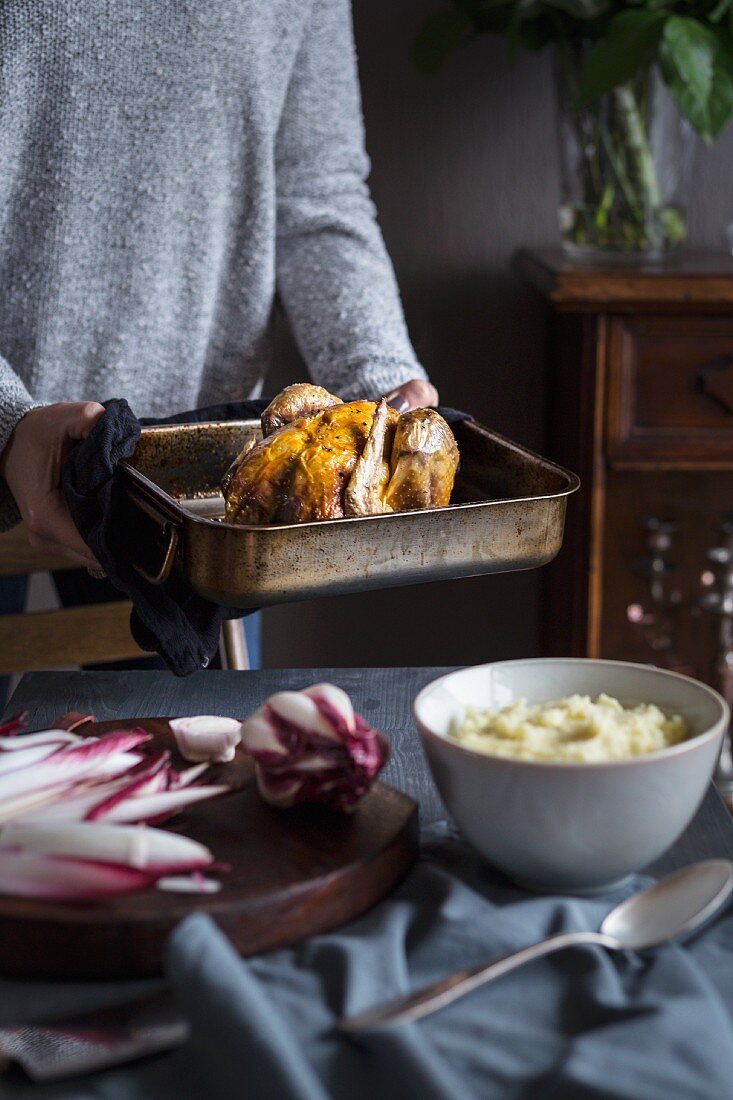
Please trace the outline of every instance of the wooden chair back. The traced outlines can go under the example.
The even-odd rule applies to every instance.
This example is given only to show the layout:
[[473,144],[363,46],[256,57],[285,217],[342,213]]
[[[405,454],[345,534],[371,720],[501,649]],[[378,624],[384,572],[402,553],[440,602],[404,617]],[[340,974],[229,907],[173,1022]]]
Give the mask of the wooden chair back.
[[[133,640],[129,627],[131,605],[127,600],[106,603],[16,614],[0,614],[0,675],[98,662],[102,663],[139,657],[143,652]],[[47,555],[30,546],[23,525],[0,535],[0,577],[74,568],[67,561]]]

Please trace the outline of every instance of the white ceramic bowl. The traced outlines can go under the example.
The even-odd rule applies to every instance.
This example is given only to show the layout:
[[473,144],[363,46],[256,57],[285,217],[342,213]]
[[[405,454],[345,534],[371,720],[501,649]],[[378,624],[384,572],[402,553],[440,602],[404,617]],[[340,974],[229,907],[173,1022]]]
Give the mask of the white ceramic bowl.
[[[696,812],[708,787],[730,716],[725,700],[709,687],[690,678],[648,666],[597,660],[550,658],[501,662],[468,668],[446,675],[426,686],[414,700],[414,714],[427,758],[440,794],[460,829],[477,850],[514,880],[532,889],[578,893],[602,891],[657,858],[675,842]],[[516,760],[492,756],[463,747],[448,736],[452,719],[461,719],[465,707],[500,708],[523,696],[531,705],[578,693],[595,697],[603,691],[625,704],[654,703],[667,713],[682,714],[690,732],[688,740],[661,751],[625,761],[602,763],[574,763]]]

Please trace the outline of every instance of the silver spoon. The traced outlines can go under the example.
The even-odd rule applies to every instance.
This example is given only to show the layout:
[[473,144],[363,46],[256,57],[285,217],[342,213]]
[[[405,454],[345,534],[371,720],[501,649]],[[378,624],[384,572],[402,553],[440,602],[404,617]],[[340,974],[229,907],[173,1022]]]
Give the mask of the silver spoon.
[[338,1028],[343,1032],[351,1033],[390,1023],[418,1019],[434,1012],[482,985],[509,972],[525,963],[566,947],[588,944],[603,946],[611,950],[646,950],[693,933],[714,916],[733,893],[733,861],[713,859],[695,863],[667,876],[654,885],[628,898],[607,914],[598,932],[571,932],[550,937],[490,963],[459,972],[421,989],[341,1021]]

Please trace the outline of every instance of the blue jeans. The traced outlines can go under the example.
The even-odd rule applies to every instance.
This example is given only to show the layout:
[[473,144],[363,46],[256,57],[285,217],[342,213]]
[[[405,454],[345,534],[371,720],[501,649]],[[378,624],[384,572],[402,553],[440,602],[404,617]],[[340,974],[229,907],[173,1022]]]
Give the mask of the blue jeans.
[[[85,570],[56,571],[52,576],[62,606],[87,605],[118,600],[121,594],[107,581],[92,579]],[[25,575],[0,578],[0,614],[19,613],[24,610],[28,579]],[[261,659],[261,614],[252,614],[243,619],[251,668],[259,668]],[[123,661],[84,665],[86,670],[109,669],[162,669],[166,667],[159,656],[152,655]],[[0,677],[0,704],[6,700],[10,681],[8,677]]]

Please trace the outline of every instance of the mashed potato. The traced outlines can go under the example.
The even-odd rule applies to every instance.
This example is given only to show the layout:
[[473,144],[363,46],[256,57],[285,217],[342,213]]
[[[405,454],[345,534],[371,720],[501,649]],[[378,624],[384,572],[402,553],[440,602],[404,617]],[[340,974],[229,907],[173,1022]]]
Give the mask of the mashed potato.
[[626,708],[616,699],[601,693],[595,701],[585,695],[574,695],[554,701],[530,706],[522,698],[498,710],[467,708],[464,721],[455,723],[450,735],[465,747],[491,755],[530,760],[597,762],[628,759],[663,749],[686,739],[687,730],[684,720],[678,714],[668,717],[655,705],[642,704]]

